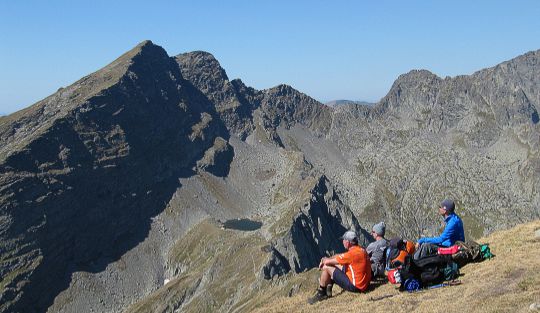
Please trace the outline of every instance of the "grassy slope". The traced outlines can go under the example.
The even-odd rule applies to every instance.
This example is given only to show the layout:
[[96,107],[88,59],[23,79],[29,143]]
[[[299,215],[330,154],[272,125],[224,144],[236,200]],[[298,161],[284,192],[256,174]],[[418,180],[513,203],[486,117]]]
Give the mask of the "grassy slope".
[[268,244],[263,238],[253,232],[242,232],[223,229],[210,220],[204,220],[178,241],[171,251],[169,256],[172,266],[176,265],[187,270],[173,278],[170,282],[147,297],[129,307],[125,312],[171,312],[179,308],[182,312],[203,312],[226,311],[251,312],[254,308],[269,302],[269,299],[285,297],[292,290],[308,285],[304,280],[309,276],[301,275],[290,275],[271,281],[259,278],[259,272],[268,254],[261,249]]
[[[356,294],[335,292],[335,297],[312,306],[307,304],[306,299],[314,293],[304,292],[294,296],[277,298],[266,305],[259,308],[258,312],[381,312],[500,312],[531,312],[528,307],[533,303],[540,303],[540,259],[537,255],[540,251],[540,238],[535,238],[535,231],[540,229],[540,219],[533,222],[521,225],[509,230],[497,232],[486,238],[480,239],[481,243],[490,243],[491,251],[497,255],[494,259],[480,263],[470,264],[461,269],[461,285],[429,290],[412,294],[399,292],[393,285],[387,284],[378,287],[366,294]],[[391,294],[391,297],[376,301],[370,299]],[[316,288],[315,281],[312,290]]]

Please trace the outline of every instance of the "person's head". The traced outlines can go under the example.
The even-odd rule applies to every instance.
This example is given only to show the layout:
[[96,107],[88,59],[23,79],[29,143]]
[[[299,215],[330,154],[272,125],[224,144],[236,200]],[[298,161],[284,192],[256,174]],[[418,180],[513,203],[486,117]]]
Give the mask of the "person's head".
[[455,207],[454,201],[449,199],[445,199],[440,205],[439,209],[439,213],[444,216],[450,215],[450,214],[454,213]]
[[378,240],[384,238],[385,234],[385,230],[386,226],[384,222],[379,222],[381,223],[376,224],[372,227],[372,231],[371,233],[374,239]]
[[355,231],[349,230],[350,231],[346,231],[341,238],[344,246],[347,250],[351,247],[355,245],[358,245],[358,237]]

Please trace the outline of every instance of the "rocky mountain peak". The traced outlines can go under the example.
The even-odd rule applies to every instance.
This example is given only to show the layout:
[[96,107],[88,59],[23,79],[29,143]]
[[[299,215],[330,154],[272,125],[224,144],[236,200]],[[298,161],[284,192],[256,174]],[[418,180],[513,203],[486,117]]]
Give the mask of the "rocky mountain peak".
[[196,86],[203,86],[205,81],[212,81],[219,85],[223,85],[229,79],[225,71],[215,57],[210,53],[202,51],[194,51],[177,55],[175,58],[186,78],[192,82]]
[[[32,109],[11,117],[15,126],[2,124],[6,131],[1,133],[2,147],[8,156],[0,161],[0,185],[7,186],[0,193],[2,230],[0,240],[1,259],[10,258],[18,262],[0,264],[2,277],[6,271],[17,273],[2,282],[3,293],[0,303],[0,311],[7,307],[9,312],[27,311],[30,306],[40,312],[50,306],[55,295],[68,286],[63,278],[73,270],[98,266],[100,271],[113,259],[117,258],[145,238],[149,230],[151,218],[162,211],[178,186],[178,178],[191,172],[203,156],[208,155],[201,167],[226,171],[223,163],[212,167],[214,160],[230,159],[234,150],[227,146],[228,135],[214,111],[201,112],[208,107],[203,96],[183,80],[177,63],[160,47],[146,40],[100,70],[59,91],[36,105]],[[30,235],[19,235],[29,228],[33,229]],[[19,185],[29,189],[12,189]],[[28,284],[28,277],[37,284]]]
[[407,91],[419,89],[422,91],[427,91],[434,88],[438,87],[442,80],[441,78],[427,70],[413,70],[405,74],[400,75],[393,84],[388,94],[389,95],[395,95],[398,97],[402,97],[402,93]]
[[437,75],[425,69],[416,69],[412,70],[407,73],[403,74],[398,77],[397,82],[410,81],[416,81],[421,80],[419,81],[425,80],[440,79]]
[[167,54],[163,48],[159,46],[154,44],[151,40],[145,40],[136,45],[136,46],[119,57],[116,61],[126,60],[130,60],[136,56],[139,55],[152,56],[150,55],[159,56],[163,56],[163,55],[167,56]]
[[[0,160],[6,157],[12,152],[25,145],[45,131],[56,121],[77,110],[85,110],[91,98],[106,94],[108,89],[119,83],[124,79],[132,80],[144,76],[152,72],[167,71],[172,71],[176,68],[164,49],[148,40],[142,42],[103,68],[78,80],[70,86],[59,88],[57,92],[29,107],[5,117],[0,120]],[[172,76],[181,77],[178,69]]]
[[393,84],[389,92],[374,108],[373,112],[379,115],[397,114],[399,116],[409,115],[413,112],[426,112],[434,106],[440,85],[444,80],[427,70],[413,70],[405,74],[400,75]]
[[[90,79],[90,83],[94,84],[95,83],[92,78],[96,79],[100,78],[105,79],[114,79],[114,81],[118,81],[134,64],[144,66],[141,64],[145,64],[152,66],[156,64],[156,62],[166,63],[169,58],[166,51],[161,47],[152,43],[150,40],[145,40],[137,45],[133,48],[119,57],[108,65],[92,74],[89,75],[79,81],[83,81]],[[100,84],[98,87],[102,87]]]
[[254,127],[251,120],[253,109],[258,106],[260,96],[258,92],[252,88],[248,88],[239,80],[230,81],[225,71],[211,53],[201,51],[195,51],[177,55],[175,59],[180,69],[183,76],[190,84],[204,95],[214,107],[229,130],[241,138],[245,138],[250,133]]
[[263,91],[264,97],[261,103],[261,107],[271,124],[276,128],[280,123],[283,126],[289,127],[297,123],[299,123],[309,127],[313,130],[323,133],[329,129],[331,122],[331,113],[332,109],[326,106],[314,99],[288,85],[282,84]]
[[268,89],[262,90],[265,96],[265,100],[263,100],[264,105],[270,107],[274,107],[274,109],[285,109],[285,114],[290,110],[297,109],[304,106],[322,108],[325,106],[316,100],[286,84],[281,84],[279,85]]
[[265,90],[266,93],[272,95],[280,96],[295,95],[305,95],[300,92],[289,85],[285,84],[281,84],[274,87]]

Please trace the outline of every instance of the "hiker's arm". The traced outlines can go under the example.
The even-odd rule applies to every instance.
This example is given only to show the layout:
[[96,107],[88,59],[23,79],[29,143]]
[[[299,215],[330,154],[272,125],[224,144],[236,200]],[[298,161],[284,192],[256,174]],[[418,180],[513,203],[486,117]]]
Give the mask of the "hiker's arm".
[[330,266],[334,266],[339,264],[336,259],[335,257],[328,258],[324,257],[321,260],[320,265],[319,263],[319,268],[321,268],[325,265]]
[[439,245],[445,241],[446,240],[450,239],[453,234],[456,230],[456,226],[454,221],[450,220],[447,224],[442,234],[438,237],[424,238],[419,239],[418,242],[419,244],[424,243],[429,243]]
[[422,238],[418,240],[418,244],[427,243],[435,244],[438,245],[443,242],[443,238],[442,240],[441,237],[442,235],[438,237],[430,237]]
[[375,243],[371,243],[366,247],[366,251],[371,258],[372,254],[376,248],[377,247],[373,244]]

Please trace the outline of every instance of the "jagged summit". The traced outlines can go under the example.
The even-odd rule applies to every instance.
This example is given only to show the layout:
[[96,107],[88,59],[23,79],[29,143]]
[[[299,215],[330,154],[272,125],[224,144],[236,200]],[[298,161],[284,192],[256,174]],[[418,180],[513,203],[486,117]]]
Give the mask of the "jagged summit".
[[167,59],[169,59],[167,52],[160,46],[155,44],[149,40],[145,40],[137,45],[132,49],[122,55],[108,65],[95,73],[107,72],[116,73],[115,77],[120,77],[135,63],[147,63],[151,66],[157,62],[163,62]]
[[135,47],[128,51],[123,54],[104,68],[118,64],[122,64],[125,62],[131,62],[133,58],[139,55],[143,55],[147,56],[154,55],[159,55],[163,56],[163,53],[166,57],[168,55],[163,48],[159,46],[154,44],[151,40],[145,40],[136,45]]
[[325,133],[330,128],[331,122],[331,109],[318,101],[286,84],[282,84],[272,88],[263,90],[264,97],[261,103],[261,108],[265,113],[274,128],[280,126],[290,127],[296,124],[302,124],[311,128],[311,129],[320,133]]
[[396,83],[401,83],[409,81],[422,80],[438,80],[442,79],[435,74],[428,70],[424,69],[415,69],[413,70],[412,70],[407,73],[401,75],[397,78]]
[[[413,70],[405,74],[400,75],[393,84],[390,90],[386,96],[382,98],[378,105],[382,107],[383,111],[389,108],[392,108],[402,110],[408,110],[409,108],[402,106],[415,105],[418,99],[414,99],[414,101],[407,102],[406,100],[410,92],[414,93],[420,90],[427,96],[433,96],[442,80],[441,78],[427,70]],[[381,108],[375,107],[376,110]]]
[[219,112],[237,108],[241,104],[237,98],[237,92],[234,87],[230,82],[225,71],[211,53],[201,51],[195,51],[177,55],[174,59],[180,67],[183,77],[191,83],[195,87],[201,91],[214,105]]
[[[299,91],[291,86],[287,84],[279,84],[279,85],[266,89],[263,90],[265,93],[273,95],[286,96],[294,95],[303,96],[307,98],[311,98],[309,96]],[[317,100],[313,99],[311,101],[318,102]]]
[[203,51],[195,51],[177,55],[175,58],[183,70],[183,72],[190,76],[189,78],[195,85],[199,86],[204,81],[215,81],[219,82],[228,81],[229,79],[225,71],[221,66],[217,59],[210,53]]
[[[282,102],[286,105],[292,106],[305,105],[319,106],[322,107],[322,103],[301,92],[287,84],[281,84],[274,87],[267,89],[261,91],[271,100],[267,104],[271,103],[275,106],[278,107]],[[283,101],[274,103],[271,101],[274,99]]]
[[[150,70],[156,72],[168,70],[174,62],[170,60],[164,49],[146,40],[101,69],[80,79],[68,87],[62,88],[52,95],[27,108],[0,119],[0,161],[12,152],[27,144],[44,132],[58,120],[77,110],[88,110],[91,98],[106,94],[110,88],[120,83],[122,79],[130,80],[141,75],[143,70],[146,74]],[[176,73],[177,79],[181,78],[179,71],[172,65],[172,71]]]

